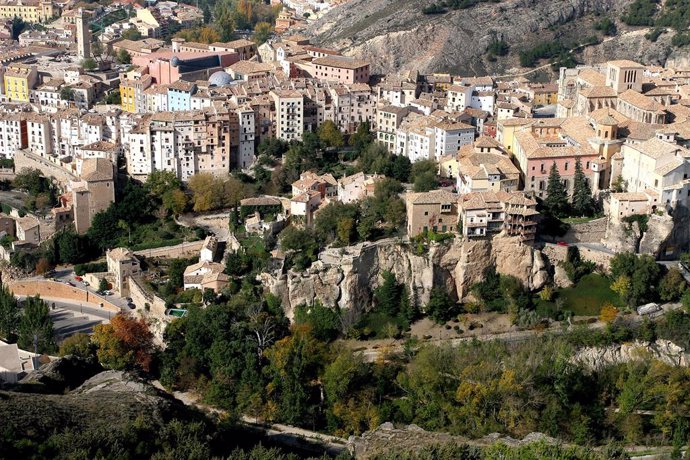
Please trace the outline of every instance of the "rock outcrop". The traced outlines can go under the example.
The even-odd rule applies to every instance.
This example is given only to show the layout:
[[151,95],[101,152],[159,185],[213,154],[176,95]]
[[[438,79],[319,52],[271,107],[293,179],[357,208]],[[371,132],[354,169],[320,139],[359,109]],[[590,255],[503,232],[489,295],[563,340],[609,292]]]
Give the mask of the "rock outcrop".
[[471,285],[481,280],[485,269],[494,264],[499,273],[516,276],[530,289],[538,289],[548,282],[547,264],[541,252],[521,242],[516,238],[496,236],[493,240],[465,241],[458,239],[442,244],[431,244],[427,253],[422,255],[415,254],[410,246],[395,240],[387,240],[325,251],[320,255],[320,259],[304,272],[288,271],[286,275],[261,274],[262,283],[273,293],[282,299],[288,318],[292,317],[294,308],[301,304],[311,305],[317,300],[327,306],[337,306],[342,309],[360,312],[366,310],[371,304],[374,289],[379,285],[383,271],[391,271],[398,281],[408,287],[410,293],[422,308],[428,301],[433,287],[443,287],[460,299],[466,296]]
[[[443,14],[423,15],[422,8],[439,2],[435,0],[354,0],[333,10],[312,24],[307,31],[318,44],[343,50],[346,54],[371,60],[375,72],[388,73],[400,70],[417,70],[424,73],[437,72],[450,72],[467,75],[502,75],[519,66],[519,51],[550,40],[559,39],[564,42],[575,42],[595,33],[593,26],[601,13],[615,19],[622,15],[632,0],[507,0],[481,3],[468,9],[450,10]],[[586,63],[595,63],[614,58],[628,58],[650,64],[663,64],[671,51],[670,43],[673,33],[663,34],[654,44],[644,38],[645,30],[630,29],[618,22],[619,35],[608,37],[600,44],[586,47],[576,52],[577,60]],[[508,56],[489,59],[486,49],[494,39],[502,39],[511,46]]]
[[46,393],[63,393],[68,390],[74,389],[83,383],[86,379],[90,378],[103,370],[101,366],[96,359],[85,359],[75,356],[67,356],[51,362],[28,374],[20,381],[20,387],[21,391],[28,391]]
[[611,365],[626,363],[632,361],[637,361],[652,358],[673,366],[688,367],[688,355],[682,348],[667,340],[657,340],[650,344],[639,342],[617,344],[606,347],[589,347],[581,349],[573,356],[572,361],[594,371],[599,370]]
[[641,237],[641,233],[637,222],[628,223],[610,219],[608,223],[606,233],[602,243],[605,247],[614,252],[637,252],[639,241]]
[[70,430],[78,433],[85,430],[106,432],[125,429],[136,418],[142,426],[149,426],[154,433],[171,420],[176,419],[189,421],[206,420],[203,416],[166,395],[147,383],[131,375],[116,371],[107,371],[96,374],[74,390],[65,394],[42,394],[6,391],[0,391],[0,419],[5,429],[18,439],[26,438],[42,441],[54,433]]
[[397,428],[391,423],[384,423],[373,430],[364,433],[360,436],[351,436],[348,440],[348,449],[355,458],[363,460],[396,450],[403,452],[417,452],[425,447],[452,444],[460,445],[489,446],[499,442],[512,447],[539,442],[547,443],[552,445],[559,444],[559,441],[542,433],[530,433],[521,440],[502,435],[498,433],[493,433],[482,438],[470,440],[461,436],[456,436],[445,433],[427,431],[414,424],[403,427]]

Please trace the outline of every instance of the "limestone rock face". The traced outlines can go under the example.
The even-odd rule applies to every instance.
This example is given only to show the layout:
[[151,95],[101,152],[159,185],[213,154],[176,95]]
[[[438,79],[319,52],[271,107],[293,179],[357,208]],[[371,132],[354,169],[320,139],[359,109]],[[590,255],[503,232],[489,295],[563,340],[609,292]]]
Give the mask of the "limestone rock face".
[[590,347],[581,349],[572,359],[575,363],[584,365],[585,367],[594,371],[602,369],[608,366],[618,364],[650,358],[656,359],[673,366],[688,367],[688,357],[686,352],[682,348],[667,340],[657,340],[650,344],[639,342],[612,345],[607,347]]
[[265,273],[260,276],[260,280],[269,291],[281,298],[288,318],[293,318],[295,307],[301,304],[312,305],[317,299],[325,306],[337,306],[341,309],[362,312],[371,305],[374,290],[380,285],[384,271],[392,272],[398,281],[406,286],[418,305],[422,307],[428,302],[431,291],[434,287],[442,287],[456,298],[460,299],[466,296],[471,285],[481,280],[485,269],[494,263],[499,273],[518,277],[528,289],[539,290],[549,279],[546,263],[541,253],[518,239],[498,236],[492,240],[468,241],[457,239],[441,244],[432,243],[425,254],[416,254],[410,246],[393,239],[342,248],[327,249],[320,255],[320,259],[304,272],[288,271],[285,275]]
[[559,288],[567,288],[572,286],[573,282],[569,278],[564,268],[563,269],[560,265],[556,265],[554,271],[554,284]]
[[610,220],[606,231],[606,235],[602,242],[605,247],[615,252],[637,252],[637,242],[640,236],[640,232],[637,222],[630,224],[614,220]]
[[673,218],[667,214],[660,216],[653,213],[649,218],[647,229],[640,240],[639,253],[652,255],[656,257],[658,256],[664,242],[669,238],[673,231],[674,227]]

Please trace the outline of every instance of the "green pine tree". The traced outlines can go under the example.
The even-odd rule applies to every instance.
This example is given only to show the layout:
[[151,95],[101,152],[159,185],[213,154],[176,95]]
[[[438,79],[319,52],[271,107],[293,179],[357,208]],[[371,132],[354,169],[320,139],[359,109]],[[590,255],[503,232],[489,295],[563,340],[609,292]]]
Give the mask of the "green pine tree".
[[394,274],[389,271],[384,271],[382,274],[383,282],[379,287],[375,289],[374,296],[376,300],[378,310],[392,316],[396,316],[400,310],[402,287],[397,281]]
[[594,202],[592,196],[592,192],[584,174],[581,163],[579,158],[578,158],[575,165],[574,184],[572,207],[574,213],[580,216],[589,216],[593,214],[594,210]]
[[49,307],[39,296],[34,297],[28,297],[25,301],[23,307],[23,313],[20,320],[19,329],[18,346],[23,349],[37,353],[50,353],[55,351],[56,345],[53,330],[53,323],[49,311]]
[[569,206],[568,201],[568,195],[559,173],[555,162],[551,165],[547,186],[547,197],[544,202],[547,213],[555,217],[563,217],[567,215]]

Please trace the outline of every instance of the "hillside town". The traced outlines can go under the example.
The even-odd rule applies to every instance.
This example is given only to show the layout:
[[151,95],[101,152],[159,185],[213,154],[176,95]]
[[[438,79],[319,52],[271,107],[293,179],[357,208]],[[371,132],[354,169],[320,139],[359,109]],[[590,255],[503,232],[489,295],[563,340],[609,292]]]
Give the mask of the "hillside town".
[[[531,343],[548,339],[578,375],[594,377],[605,368],[637,362],[637,352],[686,369],[690,316],[690,68],[619,59],[497,76],[407,71],[378,75],[374,63],[325,46],[304,28],[347,1],[237,1],[233,27],[226,35],[207,25],[223,20],[218,8],[166,1],[91,3],[45,0],[7,0],[0,7],[0,191],[0,387],[46,378],[40,373],[61,360],[90,358],[102,372],[134,372],[189,405],[226,412],[256,430],[281,422],[346,445],[353,458],[367,458],[369,436],[394,439],[402,425],[476,439],[497,432],[521,438],[536,430],[581,446],[617,439],[666,448],[685,427],[669,415],[630,426],[611,415],[620,410],[639,418],[663,409],[647,401],[627,406],[608,394],[618,392],[642,370],[622,370],[617,384],[595,390],[610,414],[597,416],[607,435],[580,421],[588,406],[574,390],[565,398],[547,383],[524,417],[477,409],[461,414],[442,404],[425,413],[417,362],[432,348],[490,347],[489,343]],[[506,370],[494,371],[506,392],[482,397],[529,400]],[[551,426],[535,415],[570,397],[582,406],[555,414]],[[311,360],[297,377],[283,371],[300,346]],[[362,373],[350,390],[328,381],[357,367]],[[448,390],[464,408],[476,390],[461,386]],[[241,14],[270,17],[273,22],[239,21]],[[342,408],[334,391],[357,393]],[[457,380],[471,382],[473,369],[473,362]],[[510,349],[489,352],[507,360]],[[363,409],[375,393],[376,407]],[[589,430],[582,442],[577,430]]]

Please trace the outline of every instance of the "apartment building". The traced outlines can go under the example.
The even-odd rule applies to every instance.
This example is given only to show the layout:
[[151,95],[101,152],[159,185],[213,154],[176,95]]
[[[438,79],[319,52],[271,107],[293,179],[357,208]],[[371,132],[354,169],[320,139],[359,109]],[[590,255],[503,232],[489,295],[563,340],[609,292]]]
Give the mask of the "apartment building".
[[330,89],[330,93],[332,104],[333,120],[342,132],[349,133],[354,133],[357,129],[359,125],[365,122],[370,124],[373,128],[376,118],[376,100],[368,84],[357,83],[355,84],[338,86]]
[[38,79],[38,75],[36,67],[23,64],[11,64],[6,67],[4,74],[4,92],[6,100],[10,102],[29,102],[32,91],[35,87]]
[[128,173],[137,177],[144,178],[154,171],[158,170],[173,171],[180,180],[187,181],[192,175],[202,172],[225,175],[234,167],[247,168],[254,160],[254,117],[252,109],[246,105],[238,108],[214,107],[205,110],[166,112],[149,115],[141,119],[128,133],[125,153]]
[[397,130],[400,126],[403,120],[410,112],[409,107],[399,107],[392,105],[376,108],[376,121],[377,141],[386,147],[388,151],[392,153],[396,151]]
[[301,92],[294,90],[274,90],[269,93],[275,103],[275,116],[276,138],[287,141],[294,140],[301,140],[304,130],[304,97]]
[[462,236],[471,239],[489,237],[503,232],[506,236],[518,236],[524,241],[532,241],[536,233],[537,220],[536,201],[521,192],[486,192],[475,192],[462,195],[459,204],[459,226],[462,230]]
[[315,59],[311,63],[314,69],[314,78],[326,81],[336,82],[344,84],[365,83],[369,83],[370,73],[370,66],[368,62],[356,59],[340,56],[328,56]]
[[0,115],[0,155],[5,158],[13,158],[16,151],[27,147],[29,142],[28,135],[28,131],[27,118],[29,114],[18,112],[20,113],[9,113]]

